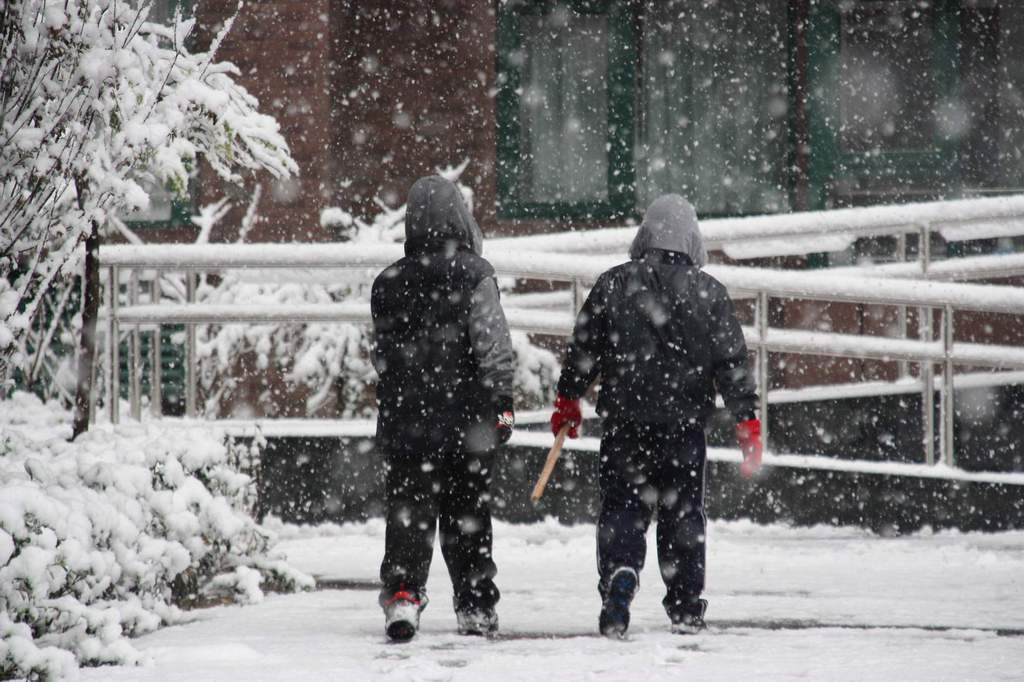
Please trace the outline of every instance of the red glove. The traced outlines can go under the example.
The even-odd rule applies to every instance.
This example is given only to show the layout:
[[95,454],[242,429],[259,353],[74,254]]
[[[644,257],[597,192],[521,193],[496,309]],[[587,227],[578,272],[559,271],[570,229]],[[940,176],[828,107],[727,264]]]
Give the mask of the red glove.
[[554,411],[551,418],[551,425],[552,431],[556,436],[567,423],[571,427],[567,434],[571,438],[576,438],[580,435],[578,428],[582,422],[582,417],[580,403],[579,399],[572,400],[560,395],[558,395],[554,404]]
[[746,478],[750,478],[759,470],[762,461],[763,447],[761,437],[761,425],[759,419],[751,419],[736,424],[736,435],[744,458],[740,468],[741,474]]

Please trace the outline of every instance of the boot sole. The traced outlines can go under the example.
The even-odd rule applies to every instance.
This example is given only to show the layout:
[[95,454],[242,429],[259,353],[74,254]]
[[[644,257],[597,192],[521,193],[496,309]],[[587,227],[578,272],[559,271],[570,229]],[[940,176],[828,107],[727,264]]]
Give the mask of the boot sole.
[[416,630],[412,623],[404,621],[397,621],[390,624],[386,629],[386,634],[391,641],[398,642],[406,642],[412,639],[416,635]]

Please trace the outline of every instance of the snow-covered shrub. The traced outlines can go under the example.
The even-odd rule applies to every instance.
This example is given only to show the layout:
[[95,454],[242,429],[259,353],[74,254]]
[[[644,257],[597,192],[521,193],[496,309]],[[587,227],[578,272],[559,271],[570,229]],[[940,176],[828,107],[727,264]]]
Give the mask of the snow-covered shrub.
[[0,679],[14,675],[44,678],[61,677],[76,669],[77,664],[134,663],[141,657],[127,639],[187,617],[181,609],[206,596],[223,595],[248,603],[261,599],[261,582],[286,590],[312,587],[312,580],[267,552],[273,538],[244,509],[252,479],[237,470],[234,460],[243,453],[209,427],[166,427],[154,422],[91,430],[69,444],[70,417],[63,408],[21,391],[0,404]]
[[239,70],[230,63],[215,61],[217,50],[234,21],[228,20],[205,53],[191,53],[185,45],[196,23],[177,14],[168,26],[148,20],[150,3],[103,0],[0,0],[0,278],[10,283],[0,300],[0,385],[9,380],[12,368],[32,360],[24,340],[46,297],[55,284],[81,274],[82,244],[110,227],[110,217],[148,208],[152,188],[165,187],[182,196],[201,156],[226,182],[239,183],[242,171],[266,170],[278,178],[298,172],[275,118],[258,113],[258,101],[234,80]]
[[[365,393],[376,377],[370,361],[370,337],[366,326],[353,323],[211,325],[200,327],[197,335],[200,375],[207,395],[206,410],[212,417],[227,406],[235,415],[305,416],[327,412],[346,417],[368,417],[372,411],[372,402]],[[340,282],[331,285],[310,283],[259,284],[229,273],[217,286],[200,288],[199,301],[222,304],[291,304],[326,303],[368,297],[369,284]],[[239,393],[241,389],[252,390],[252,381],[258,381],[255,397]],[[298,404],[306,408],[297,414],[286,410]]]
[[[376,409],[372,389],[377,377],[370,360],[371,330],[366,324],[333,323],[281,324],[209,325],[198,328],[199,352],[207,415],[214,416],[226,411],[241,416],[264,415],[287,416],[324,415],[350,418],[371,417]],[[358,301],[369,302],[374,271],[350,269],[330,272],[331,281],[274,282],[274,273],[229,273],[215,284],[201,287],[197,295],[202,302],[220,304],[271,304],[280,305]],[[511,335],[517,356],[516,387],[518,406],[539,407],[550,402],[559,371],[558,359],[550,351],[532,344],[527,333],[515,332]],[[393,209],[378,201],[380,212],[367,222],[336,206],[323,210],[320,221],[335,228],[343,238],[354,243],[395,243],[404,239],[405,206]],[[474,198],[469,188],[457,182],[468,163],[438,171],[458,185],[470,207]],[[241,395],[242,390],[252,390],[252,380],[260,382],[254,395]],[[297,405],[305,407],[303,412],[285,412]]]

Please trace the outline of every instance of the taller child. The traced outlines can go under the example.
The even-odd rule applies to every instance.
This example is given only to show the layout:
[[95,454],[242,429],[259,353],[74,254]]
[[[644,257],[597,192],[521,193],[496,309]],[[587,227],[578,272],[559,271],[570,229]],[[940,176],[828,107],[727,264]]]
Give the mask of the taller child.
[[410,190],[405,225],[405,257],[383,270],[373,284],[371,304],[376,343],[373,362],[379,376],[377,442],[386,462],[387,523],[380,603],[385,612],[387,636],[395,640],[411,639],[419,626],[419,614],[427,603],[425,588],[433,550],[435,528],[439,526],[440,545],[454,588],[454,606],[462,634],[491,635],[498,630],[495,606],[500,594],[493,581],[497,569],[492,558],[492,532],[488,495],[495,446],[509,439],[514,422],[512,395],[514,354],[492,267],[482,256],[482,234],[455,185],[440,176],[420,178]]
[[694,208],[681,196],[670,193],[652,202],[630,248],[630,261],[601,274],[579,314],[560,380],[552,423],[554,433],[570,424],[570,437],[576,437],[581,419],[579,400],[596,377],[602,378],[597,410],[603,418],[599,478],[601,509],[598,524],[599,589],[603,602],[598,626],[603,634],[622,636],[628,627],[630,606],[647,553],[645,534],[655,511],[658,519],[657,540],[659,565],[668,593],[662,602],[676,632],[694,632],[704,627],[705,530],[704,494],[706,457],[704,426],[713,408],[716,387],[737,422],[737,434],[745,455],[743,473],[751,476],[761,460],[760,423],[755,417],[756,392],[747,364],[747,348],[729,296],[721,283],[701,270],[707,257]]

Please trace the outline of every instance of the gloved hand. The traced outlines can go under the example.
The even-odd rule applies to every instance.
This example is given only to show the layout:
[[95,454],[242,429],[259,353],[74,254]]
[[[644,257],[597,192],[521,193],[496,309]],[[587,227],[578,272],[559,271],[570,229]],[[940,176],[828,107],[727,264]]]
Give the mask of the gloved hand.
[[752,477],[761,467],[763,448],[761,437],[761,422],[757,419],[751,419],[736,424],[736,435],[739,445],[744,457],[740,467],[741,474],[746,478]]
[[551,425],[552,431],[556,436],[567,423],[571,427],[567,434],[571,438],[578,438],[579,434],[579,427],[582,422],[582,415],[579,399],[572,400],[560,395],[558,395],[554,404],[554,411],[551,418]]
[[496,400],[496,429],[498,445],[504,444],[511,438],[513,431],[515,422],[515,418],[513,406],[513,401],[511,397],[504,397]]

